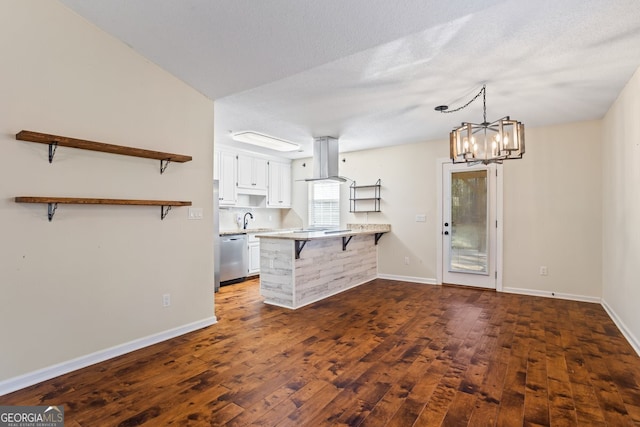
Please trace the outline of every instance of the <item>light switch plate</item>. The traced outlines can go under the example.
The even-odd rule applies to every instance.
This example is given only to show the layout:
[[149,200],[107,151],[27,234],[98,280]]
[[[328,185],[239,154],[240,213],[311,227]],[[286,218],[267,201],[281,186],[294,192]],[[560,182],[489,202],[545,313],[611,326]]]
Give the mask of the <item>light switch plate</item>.
[[203,210],[202,208],[198,208],[190,207],[188,210],[188,219],[191,220],[202,220],[203,218]]
[[415,217],[415,221],[418,222],[426,222],[426,215],[424,214],[417,214]]

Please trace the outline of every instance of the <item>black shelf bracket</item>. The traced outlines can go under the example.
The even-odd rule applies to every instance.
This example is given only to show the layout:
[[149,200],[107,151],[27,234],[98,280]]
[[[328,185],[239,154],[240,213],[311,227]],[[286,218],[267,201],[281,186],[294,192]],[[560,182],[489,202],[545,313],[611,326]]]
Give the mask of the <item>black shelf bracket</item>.
[[295,240],[295,259],[299,259],[300,258],[300,254],[307,242],[306,240]]
[[345,251],[347,247],[347,246],[351,240],[353,236],[343,236],[342,239],[342,250]]
[[58,204],[56,203],[48,203],[48,218],[49,222],[51,222],[55,214]]
[[160,174],[163,174],[166,169],[168,166],[171,160],[170,159],[166,159],[164,160],[160,160]]
[[49,146],[49,163],[51,164],[55,155],[56,150],[58,146],[58,142],[55,141],[48,144]]
[[171,210],[172,206],[169,205],[168,207],[167,205],[165,210],[165,206],[161,206],[161,220],[165,220],[164,219],[167,215],[170,210]]
[[375,233],[375,245],[377,245],[379,240],[382,236],[384,234],[386,234],[382,232],[380,233]]

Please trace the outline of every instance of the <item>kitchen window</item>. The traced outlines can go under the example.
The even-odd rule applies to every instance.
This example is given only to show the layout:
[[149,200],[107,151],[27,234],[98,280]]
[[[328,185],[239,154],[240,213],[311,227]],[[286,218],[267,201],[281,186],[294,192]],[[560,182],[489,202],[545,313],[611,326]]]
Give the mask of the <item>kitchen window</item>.
[[335,228],[339,227],[340,221],[339,215],[340,211],[340,183],[332,181],[323,181],[319,182],[312,182],[309,186],[309,226],[313,228]]

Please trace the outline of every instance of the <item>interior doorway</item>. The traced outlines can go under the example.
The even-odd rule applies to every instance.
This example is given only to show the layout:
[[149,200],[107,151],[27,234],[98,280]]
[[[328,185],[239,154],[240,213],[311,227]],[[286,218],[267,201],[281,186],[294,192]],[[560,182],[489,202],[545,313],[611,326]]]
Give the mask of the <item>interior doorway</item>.
[[450,160],[439,162],[439,202],[440,226],[438,232],[438,283],[462,285],[501,290],[502,266],[501,258],[502,224],[501,218],[502,208],[502,166],[497,164],[483,165],[452,164]]

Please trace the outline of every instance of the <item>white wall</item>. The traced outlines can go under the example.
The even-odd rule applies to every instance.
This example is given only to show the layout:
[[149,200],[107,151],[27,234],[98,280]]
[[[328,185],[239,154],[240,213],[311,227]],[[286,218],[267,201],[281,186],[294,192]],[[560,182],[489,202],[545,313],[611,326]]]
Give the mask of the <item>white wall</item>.
[[[526,289],[548,296],[552,293],[573,299],[599,300],[601,293],[602,216],[600,207],[602,195],[600,148],[600,120],[541,128],[526,128],[526,153],[523,159],[504,162],[504,290]],[[548,266],[548,276],[540,276],[539,271],[540,266]]]
[[635,346],[636,351],[640,354],[640,311],[637,306],[640,301],[640,276],[637,271],[640,257],[640,69],[638,69],[609,111],[603,121],[603,142],[602,147],[603,169],[603,201],[602,205],[603,219],[602,227],[603,239],[603,303],[627,337]]
[[[381,179],[381,213],[349,213],[349,182],[342,184],[341,191],[341,226],[351,223],[377,223],[392,224],[392,232],[384,235],[378,246],[378,269],[380,274],[406,277],[419,281],[435,281],[436,273],[435,263],[436,247],[433,240],[436,215],[436,175],[433,169],[436,159],[448,156],[448,147],[442,141],[389,147],[340,154],[339,174],[356,181],[357,185],[370,185]],[[312,176],[311,159],[295,160],[292,165],[293,187],[293,210],[308,226],[307,183],[295,181]],[[426,214],[426,222],[415,223],[415,214]],[[410,265],[404,265],[404,256],[410,256]],[[304,162],[307,166],[301,167]]]
[[[79,357],[193,323],[215,321],[213,306],[212,202],[213,106],[212,102],[54,1],[0,1],[0,135],[3,161],[0,170],[0,320],[2,348],[0,382]],[[15,140],[15,134],[24,129],[194,156],[192,163],[170,164],[164,175],[160,175],[158,161],[59,147],[52,165],[47,162],[47,146]],[[204,208],[203,221],[187,221],[188,209],[175,207],[162,222],[159,207],[60,205],[52,222],[46,220],[46,205],[16,204],[13,198],[19,195],[191,200],[194,206]],[[163,309],[161,297],[171,293],[171,306]]]
[[[343,205],[341,219],[346,223],[390,223],[393,231],[383,236],[378,245],[379,274],[404,277],[432,281],[436,276],[436,247],[433,236],[436,225],[436,176],[434,169],[436,158],[447,157],[448,145],[438,142],[420,143],[349,153],[344,156],[347,161],[340,164],[340,173],[355,180],[358,185],[374,184],[377,179],[381,179],[381,212],[365,214],[361,213],[348,213],[349,207],[347,200]],[[415,214],[426,214],[426,222],[415,222]],[[343,201],[349,197],[349,188],[346,184],[343,189]],[[409,257],[410,265],[404,265],[404,257]]]
[[[504,165],[504,287],[508,291],[560,296],[597,301],[601,294],[601,226],[600,125],[597,121],[542,128],[527,128],[527,152],[522,160],[507,161]],[[373,214],[348,214],[349,184],[343,184],[341,224],[362,222],[391,224],[393,231],[381,238],[378,250],[379,274],[427,283],[436,282],[437,214],[436,160],[448,157],[448,140],[442,140],[340,154],[340,174],[356,180],[358,184],[372,184],[380,177],[382,184],[382,212]],[[294,181],[311,175],[309,158],[293,162],[294,211],[307,221],[307,184]],[[549,276],[539,276],[540,265],[548,266]],[[426,214],[426,222],[415,222],[415,214]],[[405,266],[404,256],[409,256],[410,264]]]

